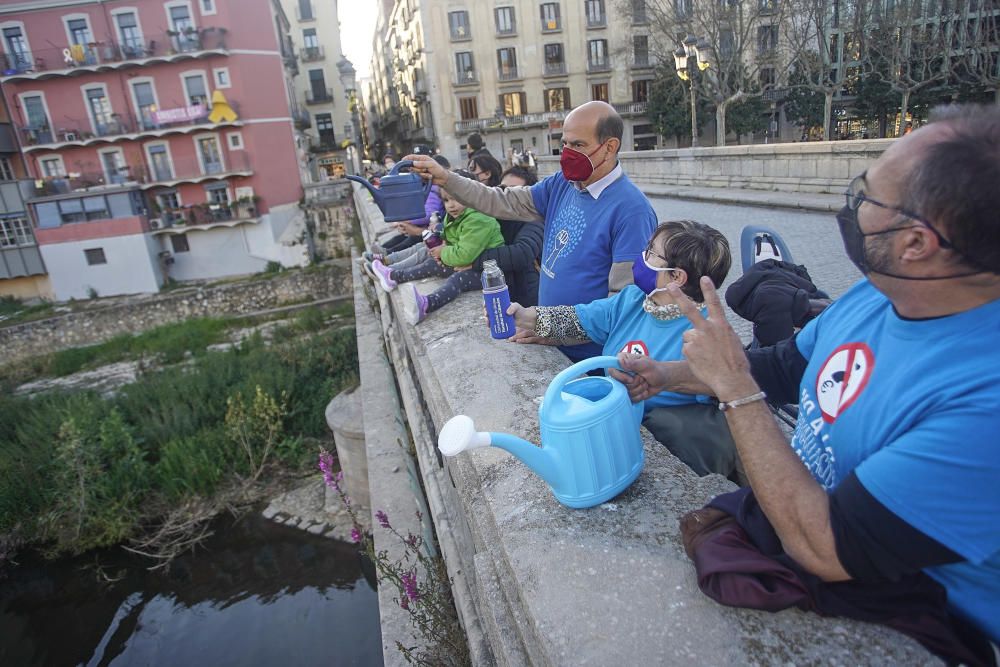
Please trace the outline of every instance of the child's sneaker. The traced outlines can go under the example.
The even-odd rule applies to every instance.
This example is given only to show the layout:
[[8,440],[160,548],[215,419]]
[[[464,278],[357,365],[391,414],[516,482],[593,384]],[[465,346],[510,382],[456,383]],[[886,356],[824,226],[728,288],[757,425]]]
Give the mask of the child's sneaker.
[[373,262],[375,260],[383,261],[384,257],[382,254],[370,251],[364,251],[361,256],[362,260],[369,262]]
[[403,290],[404,312],[404,317],[411,325],[415,325],[422,321],[426,317],[428,308],[428,298],[420,293],[415,285],[411,285],[411,290]]
[[373,281],[377,280],[377,276],[374,271],[372,267],[372,262],[367,260],[362,259],[361,266],[363,270]]
[[384,265],[380,260],[377,259],[372,261],[371,266],[373,272],[383,290],[390,293],[398,284],[391,277],[391,270]]

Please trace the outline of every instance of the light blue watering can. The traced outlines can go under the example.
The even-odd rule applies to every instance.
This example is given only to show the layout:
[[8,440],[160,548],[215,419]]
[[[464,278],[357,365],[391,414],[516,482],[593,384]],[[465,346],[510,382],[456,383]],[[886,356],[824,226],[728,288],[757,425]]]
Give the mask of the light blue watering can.
[[439,435],[439,449],[445,456],[453,456],[465,450],[492,445],[510,452],[548,483],[558,501],[571,508],[587,508],[606,502],[623,491],[636,479],[644,466],[644,453],[639,428],[643,414],[643,403],[632,403],[625,385],[609,377],[576,377],[592,369],[620,367],[615,356],[602,356],[579,362],[559,373],[550,383],[539,410],[542,447],[509,434],[476,431],[472,419],[464,415],[455,416],[445,424]]
[[422,219],[426,217],[424,205],[432,184],[429,180],[425,182],[416,173],[399,174],[400,170],[412,166],[413,162],[409,160],[403,160],[395,164],[389,173],[380,179],[380,188],[376,189],[364,178],[350,175],[345,178],[363,184],[371,193],[375,203],[382,212],[385,222],[396,222]]

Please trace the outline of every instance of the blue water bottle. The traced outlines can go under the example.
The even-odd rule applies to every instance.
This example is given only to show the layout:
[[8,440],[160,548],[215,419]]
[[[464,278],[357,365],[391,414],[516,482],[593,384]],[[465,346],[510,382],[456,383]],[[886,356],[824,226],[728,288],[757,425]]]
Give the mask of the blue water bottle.
[[489,323],[491,336],[495,339],[505,339],[515,335],[515,325],[514,318],[506,312],[510,304],[509,292],[502,272],[495,260],[485,260],[483,264],[483,268],[481,276],[485,306]]

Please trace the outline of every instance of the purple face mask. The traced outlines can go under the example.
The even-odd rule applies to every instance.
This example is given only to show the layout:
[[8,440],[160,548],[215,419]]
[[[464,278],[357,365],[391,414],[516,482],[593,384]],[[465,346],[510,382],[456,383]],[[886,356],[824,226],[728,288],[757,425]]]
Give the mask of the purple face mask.
[[655,293],[667,289],[657,287],[658,277],[659,273],[663,272],[677,270],[673,267],[654,267],[649,264],[646,258],[645,252],[640,255],[639,261],[634,261],[632,267],[634,284],[638,287],[646,294],[650,296]]

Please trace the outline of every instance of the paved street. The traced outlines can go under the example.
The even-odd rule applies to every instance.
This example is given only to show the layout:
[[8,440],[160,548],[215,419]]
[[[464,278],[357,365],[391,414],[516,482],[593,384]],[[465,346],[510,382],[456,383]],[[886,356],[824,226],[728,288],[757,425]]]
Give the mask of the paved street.
[[[860,278],[860,274],[846,257],[833,213],[815,213],[791,210],[709,203],[656,197],[650,199],[660,221],[685,218],[711,225],[724,233],[729,241],[733,254],[733,267],[723,289],[740,276],[739,239],[741,229],[746,225],[763,225],[771,227],[781,234],[798,264],[805,264],[816,285],[836,298]],[[750,328],[747,322],[729,312],[730,321],[744,340],[750,340]]]

